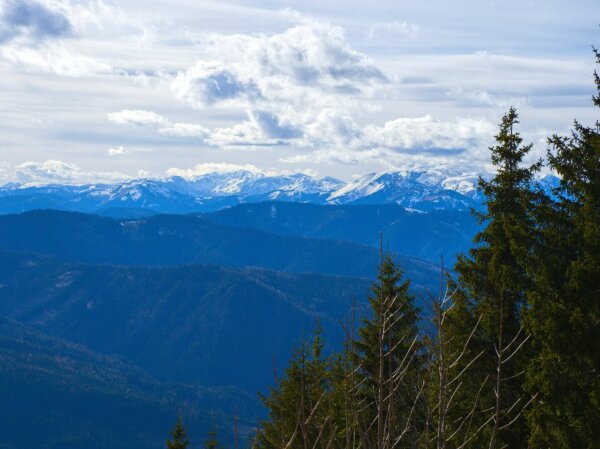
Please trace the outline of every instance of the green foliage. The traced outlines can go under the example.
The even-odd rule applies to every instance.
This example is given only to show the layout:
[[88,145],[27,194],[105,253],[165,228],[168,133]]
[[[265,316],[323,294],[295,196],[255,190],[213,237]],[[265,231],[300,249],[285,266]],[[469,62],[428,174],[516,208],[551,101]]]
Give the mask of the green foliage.
[[[355,343],[358,361],[362,366],[362,372],[372,383],[377,376],[379,352],[379,341],[382,325],[380,318],[387,314],[397,318],[387,331],[388,341],[393,341],[396,346],[391,358],[394,369],[400,363],[400,359],[409,351],[418,333],[417,323],[418,312],[414,305],[414,296],[409,293],[410,281],[403,279],[403,272],[394,262],[391,255],[387,254],[384,258],[378,276],[378,280],[372,285],[372,293],[369,299],[371,313],[369,317],[363,319],[362,326],[359,330],[359,338]],[[386,342],[383,350],[387,351],[393,348]]]
[[[321,446],[354,447],[358,444],[375,444],[381,434],[369,425],[378,413],[378,409],[387,410],[379,415],[385,420],[386,433],[396,440],[414,418],[420,393],[422,360],[418,335],[418,311],[413,304],[414,298],[408,291],[410,284],[402,278],[402,272],[390,256],[386,255],[381,266],[378,281],[373,285],[370,299],[371,313],[363,321],[356,341],[352,341],[352,334],[347,336],[346,351],[325,358],[319,330],[312,342],[304,341],[294,354],[284,375],[262,400],[269,411],[269,419],[264,422],[256,440],[259,449],[302,448]],[[404,433],[404,441],[414,441],[418,427],[410,424]],[[395,447],[407,447],[407,444],[395,444]],[[391,447],[389,440],[386,447]]]
[[182,422],[181,418],[179,418],[175,426],[171,432],[171,440],[167,440],[166,445],[167,449],[187,449],[189,442],[187,439],[187,431]]
[[[378,409],[383,409],[379,413],[394,441],[403,432],[414,404],[418,401],[422,375],[423,361],[419,353],[421,346],[418,333],[419,312],[414,303],[414,296],[409,293],[410,281],[403,279],[403,272],[393,259],[391,254],[387,254],[383,257],[377,280],[373,285],[369,301],[371,308],[371,314],[364,319],[358,333],[358,338],[354,343],[359,389],[359,401],[374,403],[364,411],[366,416],[360,418],[366,423],[372,423],[378,414]],[[410,425],[412,431],[406,433],[404,440],[415,440],[415,425]],[[371,436],[371,444],[381,446],[381,441],[376,442],[376,431]],[[382,395],[377,396],[381,387]],[[396,447],[404,447],[400,444]]]
[[[484,352],[473,364],[470,375],[464,377],[463,387],[457,396],[458,414],[465,415],[476,404],[475,427],[483,426],[482,431],[472,442],[472,447],[480,447],[484,441],[498,440],[498,447],[520,448],[525,446],[526,437],[523,421],[519,420],[502,433],[501,428],[515,417],[521,408],[512,406],[518,402],[525,403],[521,374],[525,361],[524,348],[501,364],[503,385],[497,385],[499,348],[515,341],[514,348],[518,347],[522,323],[522,311],[526,306],[526,295],[530,282],[526,267],[530,261],[536,226],[533,206],[541,197],[532,187],[533,174],[540,168],[540,163],[523,167],[523,160],[531,150],[531,145],[522,146],[522,137],[514,129],[519,122],[516,110],[512,107],[503,118],[496,139],[496,145],[490,148],[492,164],[498,169],[495,177],[488,182],[480,179],[480,187],[486,198],[487,212],[477,214],[485,227],[474,239],[475,246],[467,256],[460,256],[456,265],[457,281],[456,305],[449,313],[448,339],[453,341],[454,351],[459,351],[473,330],[474,323],[481,320],[470,344],[470,356],[463,357],[455,366],[460,372],[472,362],[475,353]],[[502,418],[489,419],[491,412],[497,407]],[[499,397],[496,403],[496,389]]]
[[[534,274],[535,286],[530,295],[531,309],[526,322],[536,344],[536,353],[527,370],[528,389],[539,394],[539,399],[527,415],[532,430],[531,445],[536,448],[594,448],[600,439],[600,205],[600,125],[597,121],[594,127],[586,127],[576,121],[571,137],[553,136],[548,140],[552,150],[548,156],[550,166],[561,176],[561,182],[556,192],[557,200],[544,205],[539,210],[539,220],[542,233],[538,247]],[[599,93],[593,99],[595,105],[600,107],[600,79],[595,71],[594,78]],[[599,64],[600,54],[594,49]]]
[[263,401],[269,412],[269,420],[263,423],[262,428],[257,437],[257,447],[261,449],[278,449],[285,447],[292,449],[299,448],[311,447],[321,438],[323,427],[332,428],[333,424],[333,415],[336,409],[331,406],[332,390],[332,359],[325,359],[322,354],[323,345],[318,328],[312,341],[304,340],[294,353],[287,369],[282,378],[278,380],[276,386],[271,388],[267,396],[262,396]]
[[205,440],[203,448],[207,449],[219,449],[220,447],[217,437],[217,432],[213,429],[208,434],[208,438]]

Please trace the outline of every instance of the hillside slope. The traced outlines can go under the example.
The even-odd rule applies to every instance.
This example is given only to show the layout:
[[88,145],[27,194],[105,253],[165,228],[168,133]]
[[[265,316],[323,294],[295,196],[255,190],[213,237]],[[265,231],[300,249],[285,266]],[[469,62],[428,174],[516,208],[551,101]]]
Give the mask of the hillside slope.
[[222,225],[233,226],[243,226],[284,235],[312,238],[318,238],[348,241],[378,247],[381,231],[386,246],[390,251],[432,261],[437,263],[442,254],[450,264],[458,253],[467,251],[472,245],[472,240],[479,227],[476,220],[469,211],[444,210],[427,212],[408,210],[401,206],[393,204],[381,205],[361,205],[326,206],[280,202],[266,202],[262,203],[240,205],[204,215],[206,219]]
[[163,447],[163,442],[178,414],[183,414],[192,434],[197,440],[203,438],[214,421],[225,440],[230,438],[234,410],[244,419],[241,424],[248,429],[258,412],[256,401],[239,391],[160,383],[132,364],[123,360],[97,354],[82,346],[49,336],[15,321],[0,317],[0,414],[2,421],[0,428],[0,447],[4,449],[104,449],[108,447],[116,449],[157,449]]
[[62,262],[48,257],[0,252],[0,283],[2,290],[0,301],[0,314],[23,322],[51,335],[85,345],[96,352],[123,357],[139,366],[161,381],[196,382],[209,386],[233,386],[242,388],[252,395],[265,388],[272,381],[273,357],[279,365],[284,365],[292,349],[303,335],[310,335],[318,319],[325,328],[325,339],[338,347],[342,340],[340,322],[350,311],[354,298],[361,304],[365,304],[369,280],[305,274],[280,273],[257,269],[236,270],[210,266],[188,266],[172,268],[153,268],[98,266]]
[[[34,211],[23,214],[0,216],[0,248],[16,251],[35,252],[77,262],[123,265],[158,266],[176,266],[188,264],[211,264],[236,268],[252,266],[287,272],[311,272],[347,276],[356,276],[373,278],[376,274],[379,257],[379,251],[357,243],[279,235],[258,230],[223,226],[199,217],[174,215],[163,215],[131,220],[119,220],[91,215],[57,211]],[[413,258],[400,256],[399,260],[410,278],[420,285],[426,284],[435,268],[429,263]]]

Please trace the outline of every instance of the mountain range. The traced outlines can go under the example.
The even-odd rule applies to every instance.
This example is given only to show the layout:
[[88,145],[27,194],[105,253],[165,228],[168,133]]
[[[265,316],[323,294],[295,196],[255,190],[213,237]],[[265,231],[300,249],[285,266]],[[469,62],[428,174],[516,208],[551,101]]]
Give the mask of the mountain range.
[[[186,213],[215,211],[232,205],[276,200],[300,203],[345,205],[354,204],[396,204],[421,211],[444,210],[465,210],[481,208],[481,196],[477,189],[478,174],[473,172],[464,173],[449,169],[432,170],[401,170],[366,174],[348,183],[329,177],[320,179],[301,173],[276,176],[248,170],[208,173],[187,178],[176,176],[160,179],[135,179],[113,184],[69,185],[65,184],[31,185],[8,184],[0,188],[0,213],[13,213],[36,209],[55,209],[112,215],[136,216],[155,213]],[[540,179],[540,185],[546,190],[555,184],[557,178],[548,175]]]

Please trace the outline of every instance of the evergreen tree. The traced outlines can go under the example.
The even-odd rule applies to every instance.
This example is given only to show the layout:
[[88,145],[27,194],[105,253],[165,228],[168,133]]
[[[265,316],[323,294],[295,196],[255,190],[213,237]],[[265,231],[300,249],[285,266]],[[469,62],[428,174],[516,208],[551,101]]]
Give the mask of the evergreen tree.
[[[455,267],[457,275],[457,305],[448,315],[451,322],[448,331],[448,338],[460,347],[469,336],[476,322],[481,321],[472,338],[472,351],[484,351],[472,368],[472,374],[464,378],[460,394],[455,398],[463,415],[474,406],[474,399],[478,398],[476,419],[472,422],[476,429],[482,426],[479,436],[473,439],[471,447],[505,447],[518,449],[526,447],[526,431],[522,420],[513,423],[509,429],[505,427],[522,410],[520,405],[528,402],[522,389],[524,360],[522,342],[522,312],[526,306],[526,295],[531,283],[526,268],[530,261],[536,228],[533,206],[539,199],[539,194],[533,188],[533,174],[540,169],[541,162],[528,167],[523,166],[523,159],[531,151],[531,145],[522,146],[522,137],[514,129],[518,122],[517,111],[512,107],[503,118],[496,139],[496,145],[490,148],[492,164],[497,168],[496,176],[488,182],[480,179],[479,186],[485,196],[486,212],[476,214],[485,227],[474,239],[475,247],[471,249],[468,256],[460,255]],[[473,358],[463,357],[455,368],[459,370],[465,369]]]
[[473,413],[479,402],[479,391],[474,390],[479,373],[473,371],[478,368],[477,362],[484,352],[481,341],[474,341],[472,337],[478,331],[480,322],[473,312],[472,303],[450,278],[446,287],[442,283],[438,297],[433,301],[432,332],[427,339],[427,354],[428,358],[427,377],[427,417],[424,429],[424,440],[431,442],[422,446],[440,449],[461,447],[475,441],[481,441],[478,437],[477,427],[473,425],[474,418]]
[[417,422],[420,418],[419,395],[421,391],[422,373],[421,347],[418,334],[418,311],[414,304],[414,296],[409,293],[410,282],[403,279],[403,272],[394,262],[390,254],[386,254],[382,259],[378,280],[373,285],[370,299],[371,313],[369,317],[364,319],[355,345],[357,366],[360,401],[372,405],[366,408],[365,415],[362,419],[364,428],[371,428],[371,423],[376,422],[366,436],[369,440],[367,446],[379,449],[390,448],[402,434],[402,440],[397,443],[395,447],[413,447],[417,438]]
[[181,418],[179,418],[174,428],[171,432],[171,440],[167,440],[166,445],[167,449],[186,449],[189,443],[189,440],[187,440],[187,431],[182,422]]
[[331,435],[333,428],[332,416],[335,412],[330,406],[331,381],[329,374],[330,361],[323,358],[323,345],[318,328],[312,343],[304,340],[295,352],[282,378],[278,381],[277,385],[271,388],[268,395],[261,398],[269,413],[269,419],[264,422],[257,438],[257,447],[263,449],[280,449],[285,446],[290,449],[312,447],[323,438],[323,434]]
[[220,447],[217,437],[216,429],[215,431],[214,428],[208,433],[208,437],[205,441],[204,444],[204,448],[207,449],[219,449]]
[[[543,231],[541,241],[537,248],[537,263],[534,271],[535,287],[530,296],[531,310],[527,318],[528,330],[535,336],[536,353],[527,370],[528,386],[532,392],[539,392],[539,398],[527,415],[532,430],[531,443],[534,448],[595,448],[600,440],[600,122],[593,127],[586,127],[576,121],[571,137],[552,136],[548,142],[555,151],[549,152],[549,163],[562,179],[555,193],[557,197],[555,202],[540,209],[539,216]],[[593,99],[594,104],[600,107],[600,78],[595,71],[594,78],[598,93]],[[600,64],[600,53],[594,49],[596,60]]]

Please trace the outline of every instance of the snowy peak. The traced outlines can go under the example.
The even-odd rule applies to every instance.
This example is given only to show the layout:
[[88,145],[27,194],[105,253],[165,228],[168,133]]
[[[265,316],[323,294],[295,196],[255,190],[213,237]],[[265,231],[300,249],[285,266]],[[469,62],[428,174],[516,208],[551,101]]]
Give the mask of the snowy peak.
[[[393,170],[363,175],[348,183],[330,177],[320,178],[301,173],[275,175],[249,170],[204,173],[189,177],[176,176],[160,179],[136,179],[114,184],[23,186],[10,185],[0,188],[0,213],[20,212],[26,210],[45,208],[63,209],[85,212],[96,212],[109,209],[143,209],[151,212],[182,213],[211,211],[242,203],[252,203],[272,200],[324,204],[397,204],[415,211],[426,211],[442,209],[464,210],[481,207],[481,196],[477,190],[479,174],[474,172],[463,173],[455,169],[441,168],[421,170]],[[550,191],[558,182],[556,177],[546,176],[537,181],[544,190]]]
[[417,171],[401,170],[378,173],[371,173],[361,177],[332,193],[328,198],[329,203],[340,204],[378,204],[395,203],[411,209],[419,210],[444,209],[448,208],[457,209],[468,209],[477,205],[465,194],[475,190],[476,175],[472,174],[445,176],[441,171]]

